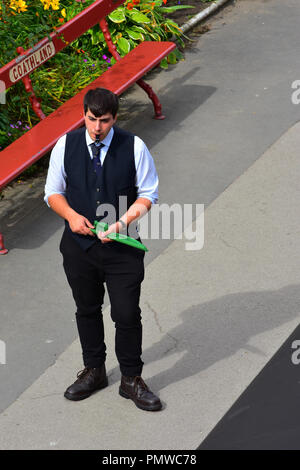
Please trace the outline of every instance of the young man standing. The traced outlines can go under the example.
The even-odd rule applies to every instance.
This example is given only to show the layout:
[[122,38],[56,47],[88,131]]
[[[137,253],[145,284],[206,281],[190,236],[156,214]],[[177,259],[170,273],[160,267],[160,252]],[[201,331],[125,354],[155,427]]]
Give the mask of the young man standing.
[[[96,390],[102,389],[108,385],[105,366],[106,352],[102,314],[102,306],[106,284],[111,306],[111,316],[116,325],[115,350],[122,376],[119,391],[121,396],[132,399],[138,408],[154,412],[163,408],[159,398],[152,393],[141,377],[143,362],[141,358],[142,350],[142,327],[139,303],[141,283],[144,277],[144,252],[126,245],[112,241],[106,236],[112,232],[128,233],[129,224],[149,211],[158,198],[158,178],[153,160],[143,141],[136,136],[115,126],[118,108],[118,96],[102,87],[88,91],[84,98],[84,113],[85,127],[72,131],[59,139],[52,151],[45,189],[45,200],[52,209],[65,220],[65,228],[60,245],[64,269],[77,307],[76,318],[85,367],[73,384],[68,387],[64,395],[69,400],[79,400],[87,398]],[[110,219],[108,230],[95,236],[91,231],[94,220],[100,220],[107,214],[101,209],[109,204],[116,216]],[[121,195],[127,204],[119,203]]]

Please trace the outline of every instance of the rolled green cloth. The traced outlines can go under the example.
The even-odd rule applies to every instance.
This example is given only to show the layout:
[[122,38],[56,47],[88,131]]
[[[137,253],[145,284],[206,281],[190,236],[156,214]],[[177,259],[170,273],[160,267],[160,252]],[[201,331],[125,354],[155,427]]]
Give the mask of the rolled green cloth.
[[[123,234],[117,233],[111,233],[106,236],[106,237],[114,241],[122,243],[133,247],[142,250],[146,252],[149,251],[146,246],[137,240],[133,238]],[[104,232],[108,230],[108,225],[109,224],[101,222],[95,221],[94,222],[95,229],[90,229],[91,231],[97,235],[98,235],[99,232]]]

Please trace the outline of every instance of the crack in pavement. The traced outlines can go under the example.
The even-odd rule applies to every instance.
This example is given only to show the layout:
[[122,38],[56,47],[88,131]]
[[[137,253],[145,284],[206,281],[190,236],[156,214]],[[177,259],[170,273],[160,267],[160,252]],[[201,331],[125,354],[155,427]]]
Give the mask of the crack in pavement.
[[239,252],[240,253],[241,253],[243,252],[236,247],[231,245],[228,242],[222,238],[222,236],[219,237],[220,239],[225,245],[226,246],[230,248],[232,248]]
[[163,330],[159,323],[158,319],[158,315],[156,311],[151,307],[148,301],[145,302],[149,309],[153,312],[154,316],[155,322],[157,325],[159,329],[160,333],[163,333]]

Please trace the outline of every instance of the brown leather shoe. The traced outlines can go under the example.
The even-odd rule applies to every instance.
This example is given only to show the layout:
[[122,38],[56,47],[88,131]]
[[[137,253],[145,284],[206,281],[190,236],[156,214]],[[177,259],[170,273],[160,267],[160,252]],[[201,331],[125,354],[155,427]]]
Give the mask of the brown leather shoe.
[[106,373],[105,365],[104,363],[101,367],[97,368],[86,368],[77,374],[78,379],[70,386],[67,389],[64,394],[67,399],[76,401],[84,399],[90,396],[94,391],[99,390],[106,387],[108,384]]
[[148,387],[143,380],[141,376],[130,377],[122,376],[121,380],[121,384],[119,388],[119,394],[123,397],[128,399],[132,399],[137,407],[144,410],[151,411],[157,411],[161,409],[162,405],[160,399],[155,395],[151,391]]

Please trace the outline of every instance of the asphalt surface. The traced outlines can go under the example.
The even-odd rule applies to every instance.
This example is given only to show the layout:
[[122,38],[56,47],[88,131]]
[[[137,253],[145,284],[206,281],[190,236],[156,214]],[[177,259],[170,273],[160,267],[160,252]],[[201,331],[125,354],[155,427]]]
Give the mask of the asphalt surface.
[[[167,116],[165,121],[151,120],[152,109],[142,91],[136,88],[124,98],[121,125],[143,138],[154,157],[160,180],[160,204],[204,204],[204,246],[197,250],[188,250],[185,236],[175,240],[143,240],[150,250],[146,257],[146,272],[141,301],[144,330],[143,359],[145,363],[143,376],[147,383],[161,398],[165,408],[160,413],[146,413],[118,395],[120,373],[114,352],[114,329],[108,305],[104,313],[108,351],[107,366],[110,386],[81,402],[69,402],[63,396],[64,389],[73,382],[77,371],[83,368],[74,318],[74,304],[63,271],[58,248],[64,223],[43,204],[43,178],[29,188],[10,193],[2,204],[1,227],[10,253],[0,258],[1,325],[0,338],[6,345],[6,364],[0,364],[1,428],[0,449],[196,449],[202,443],[204,448],[248,448],[252,445],[279,448],[288,444],[273,438],[283,420],[262,427],[257,399],[268,402],[271,384],[267,378],[262,386],[259,377],[268,376],[272,359],[285,355],[285,360],[276,360],[276,376],[281,385],[276,404],[265,417],[265,423],[280,403],[290,402],[288,416],[297,405],[299,365],[292,362],[292,343],[297,340],[299,319],[299,182],[300,108],[291,101],[292,83],[300,77],[296,46],[300,42],[299,1],[261,0],[242,0],[228,6],[209,20],[212,29],[197,40],[185,51],[185,60],[166,71],[151,74],[148,80],[158,93]],[[256,417],[250,424],[247,412],[237,414],[240,420],[227,420],[226,415],[237,403],[237,410],[250,408]],[[266,429],[270,440],[260,437],[260,429]],[[201,232],[203,219],[200,214],[196,221]],[[282,424],[287,430],[295,417]],[[290,441],[293,448],[300,448],[295,439]],[[239,442],[235,439],[242,427],[243,433]]]

